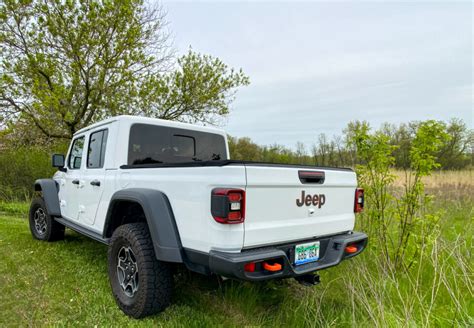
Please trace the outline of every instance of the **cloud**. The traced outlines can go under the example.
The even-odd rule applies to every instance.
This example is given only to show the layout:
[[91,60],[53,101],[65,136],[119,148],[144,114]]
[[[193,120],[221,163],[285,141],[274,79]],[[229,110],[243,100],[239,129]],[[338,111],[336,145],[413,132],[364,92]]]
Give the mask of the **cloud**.
[[225,127],[231,135],[248,136],[262,144],[279,143],[293,147],[298,140],[310,145],[319,133],[338,134],[349,121],[357,119],[369,120],[374,126],[386,121],[395,123],[432,118],[436,119],[463,118],[468,124],[473,122],[472,100],[472,3],[466,3],[293,3],[169,3],[165,2],[178,49],[185,50],[189,44],[196,50],[217,56],[233,67],[242,67],[251,78],[252,84],[238,92],[231,114]]

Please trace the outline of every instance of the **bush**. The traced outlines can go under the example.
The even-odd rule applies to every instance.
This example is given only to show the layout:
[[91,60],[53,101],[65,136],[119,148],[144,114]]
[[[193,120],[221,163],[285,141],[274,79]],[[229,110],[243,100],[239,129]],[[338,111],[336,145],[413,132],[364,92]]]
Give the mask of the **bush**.
[[438,233],[437,224],[439,213],[432,213],[425,211],[433,198],[425,193],[422,178],[430,175],[434,169],[439,167],[435,155],[449,137],[444,131],[444,124],[432,120],[423,122],[417,126],[414,138],[409,149],[408,168],[404,170],[403,190],[396,190],[393,186],[395,176],[391,168],[395,162],[393,152],[396,147],[389,144],[389,139],[381,130],[371,133],[368,123],[357,123],[348,141],[356,148],[360,163],[356,167],[359,183],[365,190],[367,203],[363,230],[367,232],[373,241],[372,247],[378,247],[387,265],[397,269],[401,268],[408,269],[416,260],[420,247],[433,241]]
[[7,201],[24,201],[30,199],[34,190],[33,186],[35,179],[50,177],[54,174],[55,170],[51,165],[51,151],[45,150],[38,147],[23,147],[21,148],[3,150],[0,154],[0,166],[2,169],[2,173],[0,176],[0,200]]

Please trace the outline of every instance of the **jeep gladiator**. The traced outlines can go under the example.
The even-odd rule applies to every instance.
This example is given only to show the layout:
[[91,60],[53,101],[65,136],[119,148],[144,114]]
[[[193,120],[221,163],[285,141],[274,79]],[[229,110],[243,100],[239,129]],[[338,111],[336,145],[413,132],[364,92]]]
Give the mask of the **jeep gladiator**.
[[63,239],[66,227],[108,245],[108,273],[112,291],[118,305],[127,315],[138,318],[162,311],[170,303],[174,269],[178,264],[198,273],[252,281],[292,277],[307,285],[319,283],[319,277],[315,272],[335,265],[362,252],[367,245],[367,235],[353,231],[356,212],[362,211],[364,202],[363,190],[357,187],[356,175],[351,169],[263,163],[230,160],[226,132],[214,128],[133,116],[118,116],[94,124],[75,133],[66,156],[53,154],[53,166],[58,169],[53,178],[36,180],[35,188],[39,196],[32,201],[29,216],[30,229],[34,238],[46,241]]

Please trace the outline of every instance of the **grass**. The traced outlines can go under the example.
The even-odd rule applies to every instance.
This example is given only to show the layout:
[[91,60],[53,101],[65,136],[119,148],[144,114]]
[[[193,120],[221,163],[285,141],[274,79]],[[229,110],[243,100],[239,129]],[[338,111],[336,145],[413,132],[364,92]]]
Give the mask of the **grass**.
[[[439,198],[433,210],[444,210],[439,237],[421,250],[414,268],[408,273],[396,273],[386,269],[378,261],[376,245],[372,244],[363,254],[336,267],[320,272],[322,284],[310,288],[304,287],[291,280],[254,284],[229,280],[221,281],[214,277],[205,277],[179,269],[176,277],[176,290],[172,305],[161,314],[141,320],[127,318],[115,305],[108,283],[106,261],[106,247],[68,230],[65,240],[53,243],[40,242],[32,239],[26,219],[28,205],[24,203],[0,203],[0,327],[19,326],[153,326],[180,327],[227,326],[231,327],[254,326],[314,327],[349,326],[402,327],[428,326],[443,327],[472,326],[474,322],[473,241],[474,229],[473,224],[474,214],[472,188],[468,194],[464,187],[449,191],[449,197]],[[458,180],[463,181],[466,174],[458,174]]]

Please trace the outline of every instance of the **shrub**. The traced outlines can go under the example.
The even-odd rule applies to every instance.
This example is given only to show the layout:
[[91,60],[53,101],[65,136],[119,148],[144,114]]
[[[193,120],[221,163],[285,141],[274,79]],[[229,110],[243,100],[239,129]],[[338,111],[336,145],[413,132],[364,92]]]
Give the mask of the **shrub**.
[[24,201],[30,199],[33,192],[33,185],[35,180],[39,178],[51,177],[54,173],[55,169],[51,165],[51,156],[52,152],[38,147],[22,147],[20,148],[3,150],[0,154],[0,166],[2,169],[2,173],[0,176],[0,200],[7,201]]
[[386,265],[392,268],[403,268],[408,269],[414,262],[420,247],[433,240],[437,232],[438,213],[430,213],[424,210],[432,198],[424,193],[423,177],[430,175],[433,170],[439,167],[435,155],[448,137],[443,123],[430,120],[421,123],[417,126],[415,136],[410,146],[409,155],[409,168],[405,169],[403,187],[401,191],[393,187],[395,176],[391,168],[395,162],[394,151],[397,147],[390,145],[388,136],[381,131],[371,133],[369,125],[365,122],[356,122],[347,141],[356,148],[359,163],[356,167],[360,184],[366,191],[367,204],[362,227],[374,240],[372,247],[379,248]]

